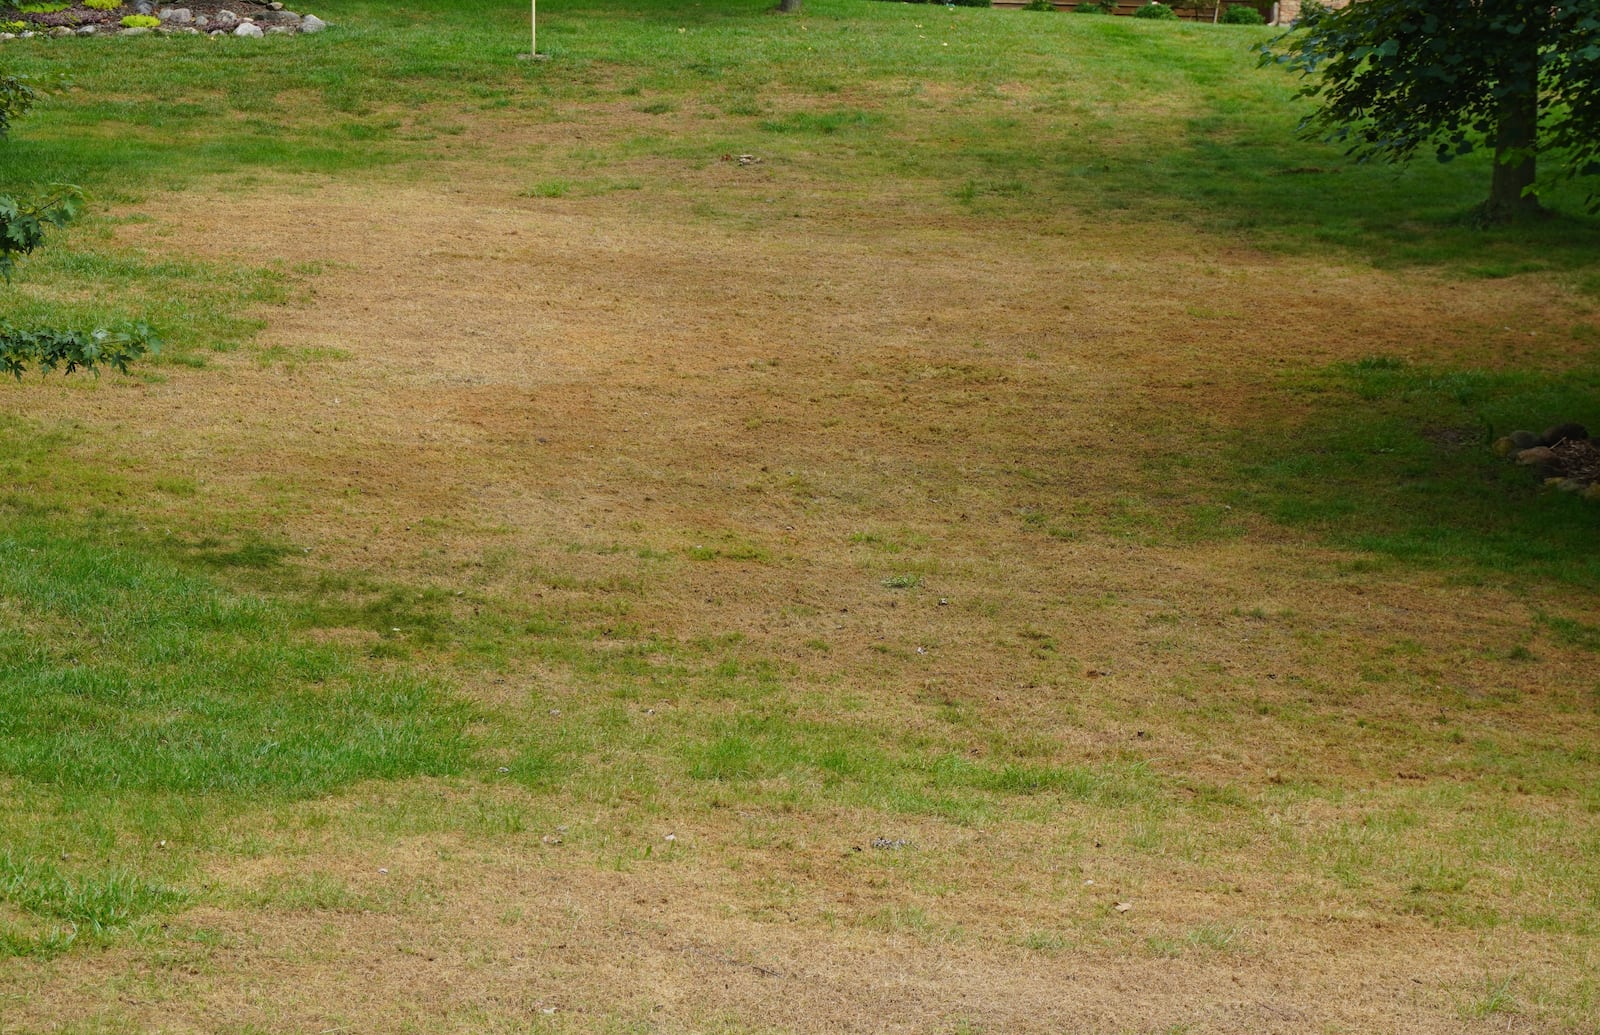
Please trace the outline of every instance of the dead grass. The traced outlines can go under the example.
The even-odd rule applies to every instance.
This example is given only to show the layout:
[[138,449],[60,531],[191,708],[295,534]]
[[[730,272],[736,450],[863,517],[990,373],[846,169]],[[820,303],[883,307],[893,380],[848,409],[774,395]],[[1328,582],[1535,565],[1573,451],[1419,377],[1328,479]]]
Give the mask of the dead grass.
[[[1540,276],[1474,283],[1262,253],[1194,231],[1057,212],[1007,219],[963,214],[891,190],[838,189],[796,161],[635,163],[605,175],[648,180],[643,190],[529,199],[522,148],[633,132],[645,117],[626,110],[533,129],[468,117],[446,179],[370,173],[247,190],[197,186],[116,231],[117,244],[224,263],[319,265],[268,318],[257,349],[145,380],[0,385],[5,407],[49,425],[81,423],[91,458],[113,439],[136,476],[193,482],[167,516],[221,511],[280,538],[303,575],[356,575],[463,595],[458,609],[556,616],[617,642],[719,640],[723,657],[775,663],[796,720],[896,731],[988,765],[1145,765],[1160,789],[1117,808],[1025,794],[958,811],[875,808],[811,788],[693,779],[675,750],[705,732],[680,714],[738,719],[749,702],[705,700],[686,688],[608,700],[606,680],[512,649],[487,669],[452,642],[412,653],[482,703],[540,732],[614,708],[647,779],[620,778],[615,793],[468,782],[373,786],[240,822],[241,849],[208,860],[211,903],[175,916],[166,932],[104,951],[0,969],[0,1030],[325,1031],[1582,1031],[1595,1015],[1594,810],[1527,752],[1593,763],[1593,655],[1530,631],[1540,610],[1584,609],[1577,590],[1460,585],[1439,573],[1362,564],[1205,496],[1217,437],[1270,418],[1274,370],[1389,353],[1483,365],[1562,354],[1578,303]],[[364,644],[374,632],[338,627],[317,635]]]

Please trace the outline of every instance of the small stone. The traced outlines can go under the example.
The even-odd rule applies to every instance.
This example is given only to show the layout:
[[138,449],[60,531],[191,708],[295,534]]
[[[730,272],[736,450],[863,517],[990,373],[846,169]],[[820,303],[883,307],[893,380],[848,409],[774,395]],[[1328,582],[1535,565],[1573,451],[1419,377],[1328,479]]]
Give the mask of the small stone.
[[154,4],[149,0],[136,0],[135,7],[135,14],[149,15],[154,13]]
[[195,27],[201,29],[207,28],[211,23],[210,17],[203,13],[195,16],[194,23]]
[[220,28],[230,30],[238,24],[240,20],[238,15],[229,10],[224,9],[217,12],[214,19],[214,24]]
[[1542,437],[1542,445],[1553,446],[1563,441],[1585,441],[1589,439],[1589,434],[1587,430],[1582,424],[1574,423],[1564,423],[1546,429]]
[[92,36],[96,34],[98,30],[95,25],[87,25],[79,27],[76,31],[76,35],[81,36]]
[[54,38],[62,38],[74,36],[74,32],[70,27],[62,26],[58,26],[51,29],[49,35]]
[[264,36],[263,30],[258,26],[250,22],[242,22],[234,29],[233,34],[238,37],[255,38],[260,38]]
[[1519,465],[1530,466],[1546,466],[1555,462],[1557,455],[1548,447],[1540,446],[1524,449],[1517,453],[1516,461]]
[[314,15],[307,14],[302,17],[299,30],[303,33],[312,33],[319,32],[327,27],[327,23]]
[[1512,453],[1518,451],[1518,447],[1514,441],[1510,436],[1503,436],[1495,441],[1492,446],[1492,450],[1496,456],[1507,457]]
[[1526,430],[1516,430],[1510,433],[1509,437],[1515,445],[1518,450],[1536,447],[1544,444],[1540,436]]
[[150,29],[146,27],[138,26],[121,29],[119,35],[124,36],[140,36],[150,33]]
[[1555,486],[1559,491],[1571,493],[1583,493],[1588,489],[1589,485],[1585,481],[1575,478],[1562,478],[1557,481]]
[[7,33],[0,33],[0,41],[11,40],[17,38],[15,34],[6,32]]
[[277,25],[293,27],[297,27],[300,22],[299,16],[287,11],[267,11],[255,16],[254,21],[260,25],[269,26]]
[[267,5],[271,10],[278,11],[283,9],[284,5],[280,0],[273,0]]
[[294,30],[288,26],[280,25],[272,25],[265,30],[268,35],[286,35],[293,34]]
[[190,25],[196,20],[191,10],[187,8],[164,8],[160,14],[161,20],[165,23],[175,25]]

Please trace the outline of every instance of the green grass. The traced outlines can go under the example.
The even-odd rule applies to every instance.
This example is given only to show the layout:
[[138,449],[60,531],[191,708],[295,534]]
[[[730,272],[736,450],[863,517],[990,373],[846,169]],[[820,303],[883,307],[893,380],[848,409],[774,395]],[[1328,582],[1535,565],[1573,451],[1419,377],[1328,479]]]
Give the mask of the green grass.
[[[1385,265],[1445,266],[1465,277],[1503,277],[1543,270],[1567,271],[1596,293],[1600,241],[1573,185],[1553,181],[1546,197],[1565,216],[1536,227],[1483,233],[1462,221],[1487,190],[1483,159],[1397,168],[1354,165],[1326,144],[1295,140],[1294,80],[1256,65],[1250,47],[1277,30],[1095,18],[1020,18],[1008,12],[816,0],[801,19],[773,20],[758,4],[556,3],[541,11],[541,43],[551,62],[517,64],[527,13],[512,2],[472,5],[416,0],[403,5],[346,0],[328,6],[335,29],[314,37],[269,40],[95,39],[7,48],[13,70],[71,84],[20,125],[7,146],[0,188],[54,181],[81,182],[118,201],[203,176],[248,177],[254,169],[314,174],[380,168],[409,176],[452,157],[430,143],[459,130],[463,115],[538,123],[568,120],[572,107],[622,107],[676,121],[659,137],[602,136],[588,146],[591,160],[605,166],[637,157],[711,158],[755,149],[853,182],[894,179],[927,197],[1004,219],[1069,209],[1121,221],[1161,221],[1292,252],[1339,251]],[[531,195],[561,197],[565,177],[554,167]],[[773,112],[763,100],[782,92],[801,102]],[[161,102],[147,102],[144,83],[163,82]],[[999,90],[1019,83],[1030,92],[1011,102]],[[457,111],[446,127],[431,109],[442,104]]]
[[[181,878],[197,855],[218,845],[226,819],[272,804],[323,795],[358,781],[457,773],[473,753],[466,729],[472,714],[436,685],[402,669],[383,671],[350,650],[315,644],[303,634],[318,616],[293,602],[273,602],[218,583],[174,557],[113,512],[84,513],[78,492],[127,492],[126,483],[74,463],[69,453],[73,432],[48,433],[8,419],[0,422],[7,490],[0,507],[0,784],[7,788],[0,809],[0,902],[31,918],[31,929],[0,921],[0,951],[13,955],[57,952],[87,933],[99,938],[187,900],[181,887],[149,882],[143,872]],[[69,869],[44,859],[80,859]]]
[[[1351,547],[1476,578],[1491,578],[1524,584],[1553,580],[1588,587],[1600,586],[1600,559],[1595,552],[1594,503],[1547,488],[1536,474],[1493,455],[1488,446],[1497,437],[1523,427],[1536,431],[1570,419],[1600,429],[1600,368],[1585,360],[1562,372],[1445,370],[1416,366],[1394,357],[1375,357],[1290,377],[1281,388],[1300,413],[1291,424],[1257,431],[1234,456],[1232,501]],[[1571,640],[1584,641],[1579,627],[1560,627]]]

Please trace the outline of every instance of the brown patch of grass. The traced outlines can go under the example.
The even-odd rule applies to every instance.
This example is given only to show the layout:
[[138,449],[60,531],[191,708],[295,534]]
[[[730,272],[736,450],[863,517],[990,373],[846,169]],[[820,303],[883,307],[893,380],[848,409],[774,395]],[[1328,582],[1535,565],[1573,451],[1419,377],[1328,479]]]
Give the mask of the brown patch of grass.
[[[243,353],[164,380],[0,386],[7,406],[47,423],[74,421],[115,442],[139,475],[190,477],[195,491],[155,517],[224,511],[282,536],[296,577],[357,576],[448,593],[454,630],[495,611],[527,626],[535,615],[590,636],[588,652],[715,640],[710,659],[775,664],[793,721],[896,732],[895,752],[945,754],[987,770],[1142,764],[1155,789],[1120,806],[964,785],[956,809],[872,807],[800,781],[696,779],[676,748],[759,708],[679,681],[614,699],[618,685],[512,643],[492,667],[454,641],[398,649],[545,739],[613,714],[629,760],[598,748],[580,761],[615,783],[528,791],[492,781],[363,788],[248,824],[253,852],[208,861],[219,902],[181,914],[168,933],[99,954],[8,964],[0,985],[12,1023],[41,1027],[97,1017],[108,1027],[510,1030],[1460,1031],[1483,974],[1526,974],[1560,1017],[1592,1016],[1593,939],[1580,911],[1595,820],[1528,745],[1577,761],[1594,747],[1587,653],[1544,641],[1531,662],[1484,652],[1520,642],[1537,609],[1572,601],[1571,590],[1464,587],[1423,571],[1372,569],[1205,497],[1216,436],[1263,419],[1273,369],[1388,353],[1490,364],[1509,355],[1492,330],[1509,314],[1540,325],[1564,296],[1538,277],[1474,285],[1269,256],[1154,225],[1095,224],[1065,211],[1016,220],[965,215],[884,188],[843,191],[793,165],[653,160],[643,192],[535,199],[498,162],[526,140],[498,123],[468,126],[461,140],[486,152],[452,167],[449,184],[354,178],[280,190],[186,193],[183,217],[118,228],[121,242],[213,260],[325,264],[272,318],[259,346],[349,359],[264,364]],[[1544,839],[1578,871],[1564,881],[1522,836]],[[339,624],[314,636],[370,644],[385,632]],[[717,212],[661,206],[715,185]],[[596,131],[622,135],[647,116],[615,109]]]

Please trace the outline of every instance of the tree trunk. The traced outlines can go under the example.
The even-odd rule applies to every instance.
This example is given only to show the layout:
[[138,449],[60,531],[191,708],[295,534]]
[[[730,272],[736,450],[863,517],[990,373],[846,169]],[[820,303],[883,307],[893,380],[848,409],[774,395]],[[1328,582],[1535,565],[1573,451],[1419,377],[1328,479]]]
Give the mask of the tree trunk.
[[803,0],[780,0],[776,9],[781,13],[797,13],[801,10]]
[[1544,210],[1531,190],[1536,178],[1536,156],[1538,144],[1539,103],[1538,52],[1535,48],[1526,62],[1508,62],[1501,74],[1501,84],[1513,86],[1513,90],[1500,100],[1494,144],[1494,159],[1490,196],[1482,213],[1487,222],[1509,222],[1531,218],[1543,214]]

